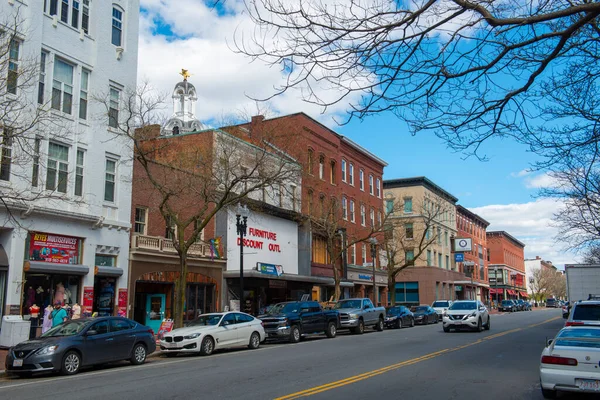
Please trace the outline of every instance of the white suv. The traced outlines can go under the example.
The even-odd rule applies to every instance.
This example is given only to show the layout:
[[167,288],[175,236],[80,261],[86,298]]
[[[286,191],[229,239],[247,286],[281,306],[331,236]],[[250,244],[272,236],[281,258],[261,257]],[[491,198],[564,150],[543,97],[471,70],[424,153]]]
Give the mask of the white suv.
[[431,307],[435,310],[438,315],[438,320],[442,321],[444,312],[446,312],[453,302],[450,300],[437,300],[432,303]]
[[489,330],[490,328],[490,317],[487,308],[479,300],[461,300],[453,302],[453,303],[444,314],[443,319],[443,328],[444,332],[450,332],[451,329],[467,329],[476,330],[480,332],[484,329]]

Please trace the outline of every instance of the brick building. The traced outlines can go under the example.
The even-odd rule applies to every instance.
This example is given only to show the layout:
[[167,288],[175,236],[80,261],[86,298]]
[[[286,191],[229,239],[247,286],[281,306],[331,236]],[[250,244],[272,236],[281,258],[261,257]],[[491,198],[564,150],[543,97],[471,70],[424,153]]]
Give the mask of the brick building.
[[488,272],[490,287],[490,292],[494,301],[500,301],[504,299],[523,299],[528,298],[525,280],[524,244],[507,232],[503,231],[492,231],[486,233],[489,252],[488,265]]
[[[277,118],[266,119],[262,116],[253,116],[251,122],[236,127],[247,130],[249,138],[255,138],[267,134],[274,138],[278,147],[283,149],[302,165],[302,213],[304,217],[314,215],[321,209],[331,203],[339,203],[341,212],[338,223],[340,230],[340,236],[346,240],[366,237],[382,220],[382,185],[383,169],[388,164],[356,143],[330,129],[303,113],[297,113]],[[369,245],[366,241],[351,247],[347,252],[347,260],[342,281],[345,296],[372,296],[372,267],[365,266],[373,262]],[[315,234],[311,231],[309,261],[300,256],[299,263],[310,262],[310,276],[333,278],[333,270],[326,249],[325,238]],[[387,302],[387,281],[386,274],[379,266],[379,262],[375,260],[376,272],[377,298],[378,302]],[[332,284],[315,284],[312,298],[322,301],[330,300],[334,293]],[[342,260],[333,260],[339,266]]]
[[461,205],[457,205],[456,223],[457,229],[457,238],[470,238],[472,244],[471,251],[463,252],[464,260],[463,262],[458,263],[458,270],[466,275],[469,279],[465,284],[466,292],[464,298],[482,300],[485,304],[489,301],[488,264],[488,254],[486,229],[490,223],[478,215],[470,211]]

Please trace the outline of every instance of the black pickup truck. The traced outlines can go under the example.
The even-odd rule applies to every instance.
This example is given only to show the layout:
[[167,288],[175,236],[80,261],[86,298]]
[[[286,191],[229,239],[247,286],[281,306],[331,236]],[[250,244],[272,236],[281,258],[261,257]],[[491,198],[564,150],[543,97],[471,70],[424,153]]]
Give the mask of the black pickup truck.
[[331,310],[323,310],[319,303],[314,301],[298,301],[294,302],[286,302],[273,305],[266,314],[257,317],[263,321],[264,328],[267,335],[267,339],[287,339],[292,343],[296,343],[301,340],[302,335],[306,335],[316,333],[324,333],[327,337],[331,338],[335,337],[340,326],[340,319],[338,311]]

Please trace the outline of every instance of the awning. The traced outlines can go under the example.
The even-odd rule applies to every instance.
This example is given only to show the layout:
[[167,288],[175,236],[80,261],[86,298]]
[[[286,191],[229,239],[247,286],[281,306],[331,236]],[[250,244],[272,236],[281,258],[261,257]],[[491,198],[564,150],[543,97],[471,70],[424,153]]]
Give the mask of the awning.
[[6,252],[3,246],[0,243],[0,267],[7,267],[9,266],[7,253]]
[[521,297],[526,298],[528,298],[529,297],[527,293],[522,291],[520,293]]
[[490,288],[490,294],[502,294],[503,292],[503,290],[501,289],[494,288]]
[[[329,277],[309,276],[284,273],[278,276],[275,275],[265,274],[255,270],[244,270],[244,278],[259,278],[273,280],[291,281],[312,283],[317,285],[330,286],[334,286],[334,279]],[[239,278],[239,271],[224,271],[223,274],[224,278]],[[346,281],[340,281],[340,287],[354,287],[354,283]]]
[[48,274],[53,273],[71,275],[86,275],[89,271],[89,267],[84,265],[60,264],[43,262],[37,261],[28,261],[29,265],[29,269],[25,271],[28,272],[46,273]]
[[123,275],[123,269],[121,268],[116,267],[96,266],[97,270],[96,275],[100,276],[119,277]]
[[507,292],[509,295],[513,295],[514,296],[516,295],[516,291],[508,289]]

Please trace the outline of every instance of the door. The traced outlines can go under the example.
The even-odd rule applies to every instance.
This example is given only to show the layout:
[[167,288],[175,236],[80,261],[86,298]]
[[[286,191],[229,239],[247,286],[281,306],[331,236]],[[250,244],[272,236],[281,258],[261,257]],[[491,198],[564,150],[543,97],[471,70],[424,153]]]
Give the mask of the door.
[[326,330],[326,318],[324,313],[322,309],[318,303],[314,302],[313,303],[309,303],[311,311],[313,315],[314,325],[314,330],[317,332],[322,332]]
[[112,318],[110,321],[110,329],[113,338],[114,360],[121,360],[129,358],[131,355],[136,336],[133,329],[134,324],[127,320],[119,318]]
[[94,331],[97,333],[85,337],[83,356],[83,362],[85,365],[89,365],[107,362],[113,360],[111,359],[114,348],[114,339],[109,327],[109,320],[103,320],[95,323],[89,328],[87,332]]
[[166,296],[165,294],[154,294],[150,295],[147,295],[146,306],[146,314],[145,325],[153,329],[155,333],[159,330],[161,323],[165,316]]
[[365,323],[366,325],[370,325],[372,323],[376,322],[375,313],[374,307],[370,299],[365,299],[364,302],[364,317]]
[[252,325],[254,318],[248,315],[240,313],[235,313],[237,332],[237,341],[239,345],[249,344],[250,336],[254,330],[254,328]]
[[229,313],[223,317],[217,334],[215,340],[217,341],[216,346],[221,347],[228,347],[236,345],[238,341],[238,328],[235,317],[234,313]]

